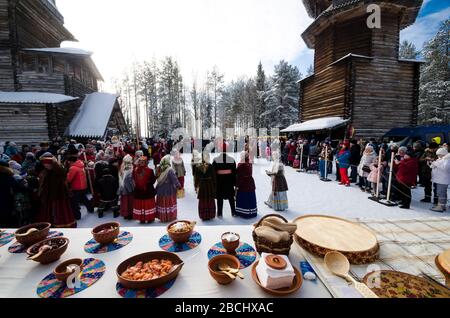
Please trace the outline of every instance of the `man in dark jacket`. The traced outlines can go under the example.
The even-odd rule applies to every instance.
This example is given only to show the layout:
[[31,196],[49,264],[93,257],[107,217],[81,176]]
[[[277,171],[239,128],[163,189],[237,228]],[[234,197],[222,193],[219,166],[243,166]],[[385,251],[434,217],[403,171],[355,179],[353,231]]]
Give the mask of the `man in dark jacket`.
[[358,140],[351,140],[350,153],[351,176],[351,182],[353,183],[357,183],[357,179],[358,175],[357,169],[360,163],[361,159],[361,148],[357,141]]
[[[437,159],[436,152],[439,147],[439,145],[435,143],[431,143],[428,148],[424,151],[422,155],[419,159],[419,179],[424,188],[425,197],[420,201],[426,203],[431,203],[432,195],[432,170],[429,164]],[[436,206],[438,199],[436,195],[436,191],[434,191],[434,202]]]
[[115,219],[119,216],[118,201],[118,189],[119,187],[118,180],[112,175],[110,170],[108,168],[104,169],[101,177],[96,184],[96,192],[98,192],[100,199],[98,213],[99,218],[103,218],[105,210],[112,209],[113,211]]
[[214,159],[213,166],[215,170],[217,183],[217,190],[218,212],[218,217],[222,217],[223,211],[223,201],[228,199],[232,213],[233,217],[236,215],[235,208],[235,192],[237,171],[236,164],[235,160],[231,157],[226,154],[226,149],[227,145],[224,143],[223,147],[223,151],[219,156]]

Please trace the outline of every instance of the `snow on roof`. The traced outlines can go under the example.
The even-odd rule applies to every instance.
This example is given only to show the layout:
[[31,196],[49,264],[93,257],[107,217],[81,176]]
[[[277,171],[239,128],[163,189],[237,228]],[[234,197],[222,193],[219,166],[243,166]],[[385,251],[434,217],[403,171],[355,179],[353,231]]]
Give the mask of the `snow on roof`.
[[328,117],[308,121],[298,124],[294,124],[283,130],[280,132],[300,132],[309,131],[326,130],[336,128],[345,124],[350,120],[345,120],[340,117]]
[[57,104],[74,100],[78,99],[78,97],[74,97],[60,94],[47,93],[35,92],[0,92],[0,103],[35,104]]
[[48,53],[52,53],[65,54],[78,55],[90,57],[93,53],[92,52],[77,48],[60,47],[56,47],[54,48],[26,48],[22,50],[25,51],[39,52]]
[[108,123],[112,113],[118,97],[118,95],[113,94],[97,92],[87,95],[76,115],[69,126],[67,135],[73,137],[103,137],[107,128]]

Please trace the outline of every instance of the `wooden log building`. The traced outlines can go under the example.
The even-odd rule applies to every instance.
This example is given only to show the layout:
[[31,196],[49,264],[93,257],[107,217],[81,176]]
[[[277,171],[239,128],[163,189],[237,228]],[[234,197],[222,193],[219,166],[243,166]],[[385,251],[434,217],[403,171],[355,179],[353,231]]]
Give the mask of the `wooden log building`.
[[[0,141],[14,141],[20,143],[34,144],[69,134],[69,127],[77,114],[82,111],[81,107],[87,95],[94,94],[98,91],[98,81],[103,81],[102,77],[91,57],[92,53],[80,49],[59,47],[63,41],[76,41],[75,37],[64,27],[64,19],[56,7],[55,0],[0,0]],[[120,133],[125,133],[127,129],[120,107],[110,107],[111,105],[96,105],[101,108],[111,109],[111,113],[107,114],[110,118],[102,128],[103,134],[85,137],[102,138],[108,129],[115,129]],[[101,98],[96,100],[110,103],[110,99]],[[113,104],[119,103],[116,96]]]
[[[324,117],[340,117],[348,120],[355,132],[355,137],[381,137],[392,128],[397,127],[413,126],[417,125],[420,69],[420,61],[403,60],[399,58],[400,31],[414,23],[422,5],[422,0],[302,0],[310,17],[316,20],[301,34],[308,47],[315,50],[314,63],[314,74],[300,81],[300,123]],[[371,4],[379,5],[381,15],[381,28],[369,28],[367,21],[370,14],[367,7]]]

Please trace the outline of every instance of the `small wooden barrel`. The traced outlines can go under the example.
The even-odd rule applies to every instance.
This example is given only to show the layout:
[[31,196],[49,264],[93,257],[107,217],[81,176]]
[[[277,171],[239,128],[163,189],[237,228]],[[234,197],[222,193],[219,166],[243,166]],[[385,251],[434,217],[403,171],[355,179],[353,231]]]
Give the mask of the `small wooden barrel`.
[[375,234],[366,228],[360,225],[344,219],[334,217],[318,215],[309,215],[295,219],[293,222],[297,224],[297,230],[294,236],[296,242],[303,248],[313,254],[323,257],[330,251],[337,251],[342,253],[349,259],[350,263],[355,265],[372,263],[378,259],[379,255],[379,245]]

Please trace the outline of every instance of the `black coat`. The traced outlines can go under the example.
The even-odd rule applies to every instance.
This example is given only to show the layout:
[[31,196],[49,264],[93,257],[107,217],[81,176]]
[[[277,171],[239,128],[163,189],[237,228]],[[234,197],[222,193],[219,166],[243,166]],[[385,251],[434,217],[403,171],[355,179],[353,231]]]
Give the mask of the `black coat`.
[[[236,184],[237,170],[236,163],[233,158],[223,153],[214,159],[213,166],[215,170],[216,175],[217,189],[217,199],[229,199],[235,197],[235,188]],[[226,170],[230,170],[232,172],[229,174],[221,174],[221,172]]]
[[356,166],[357,166],[360,164],[361,158],[361,149],[360,145],[356,144],[357,145],[352,145],[350,149],[350,164]]
[[0,221],[0,227],[6,228],[15,227],[15,220],[13,216],[14,206],[14,199],[13,195],[16,184],[12,171],[8,168],[4,167],[0,167]]
[[118,181],[115,177],[110,174],[106,174],[101,177],[96,184],[96,191],[99,193],[101,202],[102,201],[113,201],[117,199],[118,195],[117,196],[119,186]]

